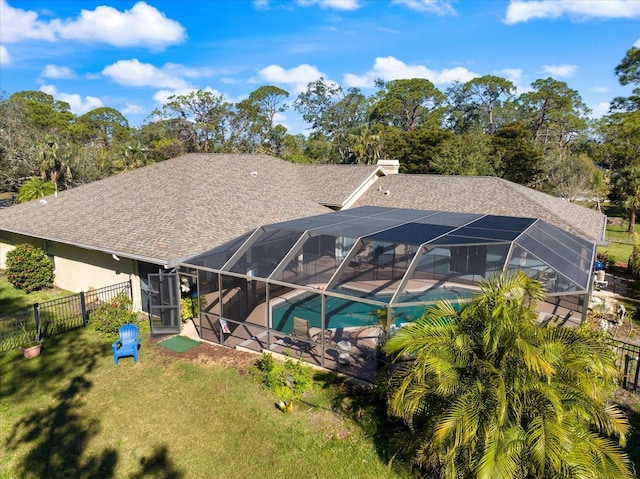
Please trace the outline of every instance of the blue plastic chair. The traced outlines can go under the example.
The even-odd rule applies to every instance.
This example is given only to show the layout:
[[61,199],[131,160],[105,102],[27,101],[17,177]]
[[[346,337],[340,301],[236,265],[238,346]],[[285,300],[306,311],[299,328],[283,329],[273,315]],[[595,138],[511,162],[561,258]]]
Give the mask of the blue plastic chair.
[[114,360],[116,367],[118,364],[118,360],[120,357],[133,356],[135,364],[138,362],[138,348],[140,343],[140,339],[138,335],[138,328],[136,325],[128,323],[119,328],[119,339],[113,342],[112,347],[114,356]]

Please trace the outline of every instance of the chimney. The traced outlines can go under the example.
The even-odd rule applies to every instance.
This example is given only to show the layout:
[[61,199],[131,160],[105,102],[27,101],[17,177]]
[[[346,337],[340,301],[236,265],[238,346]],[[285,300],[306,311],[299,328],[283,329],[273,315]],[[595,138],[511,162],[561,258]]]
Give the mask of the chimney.
[[398,174],[399,170],[399,160],[389,160],[381,159],[377,161],[377,165],[381,167],[385,173],[385,175]]

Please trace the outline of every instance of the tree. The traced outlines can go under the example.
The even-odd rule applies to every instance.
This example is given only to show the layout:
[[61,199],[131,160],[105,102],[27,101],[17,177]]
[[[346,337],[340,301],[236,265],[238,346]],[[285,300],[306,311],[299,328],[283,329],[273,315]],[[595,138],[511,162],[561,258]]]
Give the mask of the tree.
[[516,87],[512,82],[503,78],[491,75],[487,75],[475,78],[464,84],[456,83],[446,91],[451,106],[450,119],[456,118],[456,131],[466,131],[471,128],[477,127],[489,134],[493,134],[496,129],[496,118],[505,104],[509,102],[515,93]]
[[390,81],[386,83],[377,82],[384,89],[379,93],[380,98],[373,107],[372,120],[383,123],[389,126],[394,126],[406,131],[411,131],[424,126],[437,126],[440,122],[441,111],[440,107],[445,98],[444,94],[435,87],[431,81],[423,78],[414,78],[412,79],[402,79]]
[[543,156],[542,151],[531,142],[531,136],[525,125],[516,122],[507,124],[497,129],[491,140],[496,171],[499,176],[510,181],[527,186],[534,186],[542,173],[542,166]]
[[618,78],[621,85],[627,85],[631,83],[636,84],[640,84],[640,48],[634,47],[628,50],[625,56],[619,65],[615,68],[614,72]]
[[294,109],[300,113],[304,121],[311,124],[312,133],[311,137],[320,135],[329,139],[337,150],[341,161],[348,162],[351,158],[351,151],[349,141],[349,134],[365,123],[368,105],[366,97],[356,88],[351,88],[345,93],[339,85],[320,78],[319,80],[309,83],[305,92],[300,93],[294,103]]
[[188,152],[203,152],[220,151],[225,145],[227,137],[227,126],[232,113],[232,105],[224,100],[223,95],[215,95],[212,91],[202,90],[197,90],[184,95],[175,95],[168,97],[168,102],[164,104],[161,110],[156,110],[151,114],[161,120],[174,120],[180,138]]
[[574,478],[595,479],[631,479],[631,462],[622,449],[630,426],[623,413],[610,403],[618,381],[613,352],[602,336],[582,328],[540,327],[535,322],[535,305],[543,296],[542,284],[517,271],[514,275],[493,278],[482,283],[480,292],[458,311],[448,301],[442,301],[429,309],[419,321],[396,332],[383,347],[399,365],[392,375],[389,402],[391,412],[405,421],[409,429],[399,438],[399,453],[407,451],[428,477],[495,479]]
[[90,111],[79,117],[75,126],[77,133],[83,142],[96,142],[107,148],[115,143],[126,142],[130,137],[130,131],[127,119],[117,110],[107,107],[101,107]]
[[631,165],[615,172],[613,178],[609,197],[612,202],[623,207],[628,212],[629,218],[629,224],[627,232],[630,234],[634,232],[637,213],[640,208],[640,167]]
[[47,196],[55,193],[56,189],[54,184],[50,182],[46,182],[37,177],[33,177],[22,185],[19,189],[16,199],[16,203],[22,203]]

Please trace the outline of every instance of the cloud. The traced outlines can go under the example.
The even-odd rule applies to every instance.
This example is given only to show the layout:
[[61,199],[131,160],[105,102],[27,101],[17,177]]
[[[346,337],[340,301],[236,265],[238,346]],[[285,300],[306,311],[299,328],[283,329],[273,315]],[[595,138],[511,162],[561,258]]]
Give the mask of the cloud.
[[131,9],[121,12],[112,7],[106,6],[98,6],[94,11],[82,10],[79,19],[70,21],[55,21],[60,35],[64,39],[106,43],[110,45],[122,47],[131,46],[145,46],[155,49],[162,49],[169,45],[181,43],[186,39],[185,29],[178,22],[169,19],[162,13],[155,8],[143,2],[138,2]]
[[0,16],[0,30],[2,33],[2,42],[11,43],[31,39],[51,41],[55,41],[55,34],[50,24],[38,20],[38,16],[37,12],[24,10],[12,7],[4,0],[0,0],[0,12],[3,12]]
[[163,68],[159,68],[147,63],[142,63],[137,59],[130,60],[121,60],[104,68],[102,74],[109,77],[116,83],[124,86],[165,88],[177,90],[178,89],[189,89],[189,84],[181,77],[181,73],[187,72],[186,77],[191,70],[186,69],[182,72],[177,64],[166,64]]
[[142,106],[126,102],[125,107],[120,111],[125,115],[129,115],[127,114],[135,115],[142,114],[147,112],[147,110],[143,107]]
[[59,93],[54,85],[42,85],[39,90],[52,96],[57,100],[67,102],[70,106],[72,112],[77,115],[80,115],[97,108],[104,106],[102,102],[99,98],[90,96],[85,96],[84,99],[78,94]]
[[75,78],[76,76],[74,71],[67,67],[63,67],[55,65],[50,64],[45,66],[44,70],[42,71],[40,75],[42,78],[55,79],[66,79]]
[[0,65],[4,64],[8,64],[11,62],[11,58],[9,53],[5,46],[0,45]]
[[179,23],[168,18],[154,7],[144,2],[138,2],[129,10],[120,11],[108,6],[99,6],[92,10],[81,10],[80,16],[75,19],[55,19],[48,21],[39,20],[37,12],[13,8],[4,0],[0,0],[0,30],[2,34],[3,42],[17,42],[27,40],[42,40],[47,41],[72,40],[107,44],[120,47],[142,46],[157,50],[163,49],[170,45],[181,43],[186,39],[186,31]]
[[551,75],[552,77],[569,78],[574,76],[577,71],[577,66],[573,65],[542,65],[542,71],[547,74]]
[[538,19],[555,19],[566,16],[573,21],[582,21],[594,18],[640,18],[640,3],[636,0],[595,0],[591,1],[565,0],[536,0],[532,1],[518,0],[512,0],[508,7],[504,23],[513,24]]
[[390,81],[399,79],[426,78],[436,85],[441,84],[449,84],[455,81],[466,82],[481,75],[470,71],[462,67],[458,67],[451,69],[444,69],[440,71],[431,70],[422,65],[410,66],[395,58],[394,56],[376,58],[375,63],[372,69],[362,75],[357,75],[349,73],[344,75],[344,83],[346,87],[373,88],[375,79],[381,79],[385,81]]
[[640,48],[640,39],[638,39],[633,45],[634,47],[639,48]]
[[401,5],[413,10],[426,13],[433,14],[440,16],[451,15],[457,15],[456,11],[448,1],[440,0],[392,0],[392,5]]
[[207,87],[203,89],[188,88],[171,90],[160,90],[156,92],[153,96],[154,101],[159,105],[163,105],[167,103],[169,97],[174,96],[184,96],[188,95],[193,92],[197,91],[201,91],[208,92],[216,96],[225,96],[217,90],[211,88],[211,87]]
[[319,5],[321,8],[338,10],[349,11],[355,10],[360,8],[361,4],[359,0],[296,0],[296,4],[303,7],[306,7],[314,5]]
[[259,75],[261,79],[269,83],[274,83],[287,85],[296,94],[305,91],[309,83],[317,80],[325,76],[314,66],[303,64],[294,68],[286,69],[277,65],[270,65],[260,70]]
[[610,104],[609,102],[600,102],[595,106],[590,107],[592,111],[591,112],[590,116],[594,118],[599,118],[605,115],[609,112]]

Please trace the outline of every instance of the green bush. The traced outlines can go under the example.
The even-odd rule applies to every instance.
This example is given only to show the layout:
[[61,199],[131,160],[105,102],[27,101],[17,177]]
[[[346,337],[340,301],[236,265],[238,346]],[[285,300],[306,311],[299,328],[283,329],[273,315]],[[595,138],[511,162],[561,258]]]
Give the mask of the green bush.
[[6,275],[9,282],[16,288],[24,291],[28,293],[46,288],[52,287],[54,279],[54,268],[53,264],[44,251],[41,249],[29,244],[18,244],[15,248],[7,253],[6,258]]
[[118,331],[121,326],[127,323],[134,323],[138,322],[138,314],[132,311],[132,302],[127,294],[121,293],[110,300],[102,304],[90,315],[89,322],[90,326],[111,338],[116,338],[118,335]]
[[630,278],[636,279],[640,279],[640,245],[636,244],[633,248],[633,250],[629,258],[627,268]]
[[181,320],[185,322],[193,318],[198,315],[199,311],[205,308],[207,304],[206,298],[203,296],[196,297],[191,296],[187,297],[181,298],[180,305]]
[[313,383],[312,372],[311,368],[302,362],[287,358],[284,363],[276,362],[268,352],[264,352],[256,362],[251,372],[268,388],[274,393],[277,398],[283,401],[288,401],[292,399],[298,398],[308,390]]

